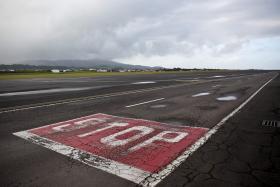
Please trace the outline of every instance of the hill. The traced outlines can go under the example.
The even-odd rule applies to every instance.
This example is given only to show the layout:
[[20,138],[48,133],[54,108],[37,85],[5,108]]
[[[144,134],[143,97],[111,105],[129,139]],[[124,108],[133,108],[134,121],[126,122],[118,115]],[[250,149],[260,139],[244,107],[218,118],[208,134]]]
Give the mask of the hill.
[[0,64],[0,70],[44,70],[57,69],[61,70],[66,69],[90,69],[88,68],[97,69],[109,69],[113,70],[126,69],[130,70],[133,69],[143,70],[150,69],[161,69],[161,67],[151,67],[147,66],[135,65],[126,64],[108,60],[97,59],[85,60],[74,60],[68,59],[70,60],[33,60],[23,61],[16,64]]
[[145,66],[137,65],[133,65],[121,63],[109,60],[95,59],[86,60],[72,59],[68,59],[64,60],[35,60],[25,61],[19,64],[37,65],[42,66],[59,66],[71,68],[88,68],[103,69],[101,68],[108,69],[153,69],[154,67]]

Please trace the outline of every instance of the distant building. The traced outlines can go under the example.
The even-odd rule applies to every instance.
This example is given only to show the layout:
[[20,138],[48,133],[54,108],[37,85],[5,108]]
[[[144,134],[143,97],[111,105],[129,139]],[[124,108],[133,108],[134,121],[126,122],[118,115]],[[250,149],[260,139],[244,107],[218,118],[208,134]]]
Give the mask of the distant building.
[[98,69],[97,72],[108,72],[108,70],[104,69]]
[[65,69],[65,70],[62,71],[64,72],[71,72],[73,70],[69,69]]
[[60,73],[60,70],[56,69],[52,69],[51,72],[54,73]]

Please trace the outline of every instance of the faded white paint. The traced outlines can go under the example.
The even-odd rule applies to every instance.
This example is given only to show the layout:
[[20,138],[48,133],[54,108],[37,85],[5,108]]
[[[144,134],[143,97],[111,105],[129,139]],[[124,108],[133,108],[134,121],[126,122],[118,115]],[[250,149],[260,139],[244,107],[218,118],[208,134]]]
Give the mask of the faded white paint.
[[159,101],[164,99],[166,98],[160,98],[158,99],[152,100],[144,102],[131,105],[126,106],[126,108],[128,108],[136,106],[145,104],[154,102]]
[[213,85],[212,87],[214,88],[222,86],[220,85]]
[[211,94],[208,92],[202,92],[204,93],[200,93],[193,95],[191,96],[193,97],[197,97],[209,95]]
[[221,78],[226,76],[221,75],[217,75],[215,76],[211,76],[214,78]]
[[80,137],[84,137],[95,134],[96,133],[109,129],[116,127],[123,127],[129,125],[128,123],[118,122],[111,122],[113,123],[109,123],[108,126],[106,126],[102,128],[86,133],[79,135],[77,136]]
[[[70,127],[69,126],[72,124],[65,124],[51,128],[55,131],[59,131],[66,132],[72,131],[78,129],[84,128],[88,126],[96,125],[97,124],[104,123],[106,120],[106,118],[90,118],[85,120],[74,122],[75,125],[74,125]],[[65,127],[69,127],[70,128],[67,128]]]
[[77,83],[84,82],[89,82],[89,80],[38,80],[38,82],[42,82],[53,83],[62,83],[69,82],[73,83],[73,82]]
[[[149,134],[154,131],[154,129],[149,127],[143,126],[135,126],[122,131],[116,133],[108,136],[101,139],[100,142],[108,145],[113,147],[118,146],[124,145],[132,141],[134,141],[148,134]],[[115,137],[117,137],[121,135],[128,133],[133,131],[140,131],[140,133],[134,135],[126,139],[122,139],[120,140]]]
[[[187,136],[189,134],[186,132],[180,132],[168,131],[164,131],[145,141],[130,148],[128,151],[130,151],[130,152],[138,150],[149,145],[153,144],[153,142],[157,141],[161,141],[170,143],[174,143],[178,142]],[[178,135],[172,138],[165,138],[164,136],[168,135],[166,134],[176,134]]]
[[228,101],[235,100],[238,98],[235,96],[223,96],[225,97],[220,97],[216,98],[217,100],[222,101]]
[[27,95],[42,94],[51,93],[66,92],[75,91],[79,91],[91,89],[94,87],[81,87],[79,88],[62,88],[54,89],[40,90],[28,91],[18,92],[14,92],[4,93],[0,94],[0,97],[14,96],[21,95]]
[[151,106],[151,108],[165,108],[167,106],[165,105],[155,105]]
[[[134,167],[99,156],[95,155],[91,153],[74,148],[54,141],[46,138],[41,137],[27,131],[23,131],[19,132],[13,133],[14,135],[30,141],[33,143],[38,144],[42,146],[52,150],[56,152],[72,158],[90,166],[107,172],[118,176],[133,182],[137,184],[141,183],[146,178],[151,175],[151,173]],[[83,155],[87,155],[86,157]]]
[[64,128],[69,126],[72,124],[64,124],[62,125],[51,128],[55,131],[58,132],[63,132],[66,130]]
[[157,82],[153,81],[144,81],[142,82],[136,82],[131,84],[152,84]]

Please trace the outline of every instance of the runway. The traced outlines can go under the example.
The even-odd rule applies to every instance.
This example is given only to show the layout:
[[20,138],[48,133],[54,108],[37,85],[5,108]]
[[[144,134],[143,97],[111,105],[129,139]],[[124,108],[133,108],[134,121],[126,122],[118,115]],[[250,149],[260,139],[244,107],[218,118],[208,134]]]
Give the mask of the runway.
[[[134,186],[138,184],[146,186],[159,184],[164,185],[165,177],[174,172],[179,165],[187,160],[188,156],[163,176],[162,171],[186,150],[178,152],[171,161],[162,165],[156,172],[161,179],[154,182],[146,182],[151,179],[150,172],[143,179],[135,181],[126,179],[123,174],[117,174],[89,164],[85,164],[79,159],[59,154],[57,150],[52,151],[44,146],[40,146],[13,135],[14,133],[96,114],[102,114],[119,117],[123,120],[131,119],[133,123],[137,123],[132,120],[146,120],[159,123],[159,127],[153,124],[146,127],[161,128],[160,124],[167,124],[170,129],[180,127],[200,128],[210,132],[218,124],[230,114],[235,116],[234,110],[248,102],[267,85],[277,77],[278,72],[260,71],[223,71],[219,72],[201,72],[147,75],[139,75],[87,78],[41,79],[12,80],[0,81],[0,119],[1,123],[0,140],[0,168],[1,183],[5,186]],[[207,142],[208,138],[216,133],[207,136],[202,144]],[[198,145],[190,154],[198,150],[201,145]],[[203,134],[191,143],[194,145]],[[139,164],[132,167],[140,168]]]

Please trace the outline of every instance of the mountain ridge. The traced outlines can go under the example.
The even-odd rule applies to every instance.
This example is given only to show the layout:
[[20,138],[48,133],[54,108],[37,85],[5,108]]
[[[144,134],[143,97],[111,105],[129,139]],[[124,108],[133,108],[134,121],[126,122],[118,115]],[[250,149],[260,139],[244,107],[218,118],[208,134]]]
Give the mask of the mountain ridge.
[[16,64],[22,64],[38,66],[60,66],[72,68],[95,68],[99,69],[103,68],[108,69],[149,69],[160,68],[158,67],[154,67],[138,65],[134,65],[122,63],[110,60],[96,59],[80,60],[82,59],[69,59],[55,60],[51,60],[40,59],[36,60],[29,60],[23,61]]

